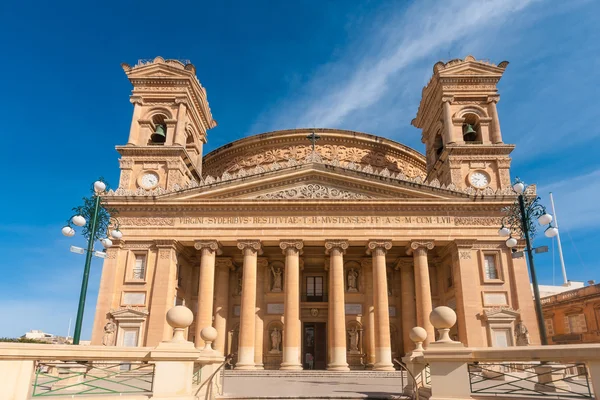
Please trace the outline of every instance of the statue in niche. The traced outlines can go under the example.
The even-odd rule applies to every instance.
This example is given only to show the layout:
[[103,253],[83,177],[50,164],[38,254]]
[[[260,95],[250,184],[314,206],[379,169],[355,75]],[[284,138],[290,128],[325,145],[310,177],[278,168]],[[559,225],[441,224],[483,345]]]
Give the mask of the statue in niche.
[[351,353],[358,353],[359,351],[358,347],[359,339],[359,332],[356,327],[355,325],[353,328],[348,331],[349,336],[350,350]]
[[282,336],[281,337],[281,332],[276,326],[271,332],[270,337],[271,335],[271,348],[270,352],[273,353],[279,353],[280,351],[280,347]]
[[358,272],[353,268],[351,268],[348,273],[347,277],[348,291],[351,292],[357,292],[358,290],[358,286],[357,288],[358,282]]
[[102,345],[107,346],[114,346],[115,344],[115,339],[117,326],[113,320],[110,320],[105,324],[104,329],[104,334],[102,340]]
[[274,268],[271,265],[271,269],[273,276],[273,281],[272,292],[281,292],[282,290],[282,270],[280,267]]
[[515,331],[516,343],[517,346],[528,346],[530,343],[529,333],[528,330],[524,324],[520,320],[515,327]]

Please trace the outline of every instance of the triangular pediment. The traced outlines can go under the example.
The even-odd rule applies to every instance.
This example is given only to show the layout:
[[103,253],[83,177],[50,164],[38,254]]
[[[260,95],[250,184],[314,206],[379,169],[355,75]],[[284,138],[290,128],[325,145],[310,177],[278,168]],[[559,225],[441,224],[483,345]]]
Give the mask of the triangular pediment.
[[174,200],[215,199],[298,200],[322,199],[343,200],[400,199],[421,199],[425,200],[456,199],[464,199],[470,197],[466,194],[429,186],[425,184],[406,181],[314,163],[302,165],[256,175],[217,182],[160,196],[158,200],[170,201]]
[[476,76],[495,75],[501,76],[504,72],[505,66],[501,67],[492,64],[479,61],[468,61],[464,62],[461,62],[454,65],[447,65],[442,72],[440,70],[440,77],[450,77],[458,75],[472,75]]
[[142,320],[146,318],[150,313],[146,310],[147,309],[126,307],[127,308],[122,308],[115,310],[111,310],[110,315],[116,320]]

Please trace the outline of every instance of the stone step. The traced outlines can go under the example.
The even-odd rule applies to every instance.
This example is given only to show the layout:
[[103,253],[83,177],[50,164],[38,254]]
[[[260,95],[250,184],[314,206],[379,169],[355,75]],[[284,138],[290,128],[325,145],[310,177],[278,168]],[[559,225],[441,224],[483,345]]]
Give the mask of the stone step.
[[392,394],[378,394],[360,395],[354,394],[356,395],[342,396],[338,395],[310,396],[252,396],[245,397],[241,396],[232,396],[224,395],[216,396],[216,399],[223,400],[297,400],[324,400],[328,399],[337,400],[365,400],[369,399],[386,400],[404,400],[411,399],[411,397],[402,395]]
[[225,377],[260,377],[269,378],[286,377],[305,378],[309,379],[316,378],[400,378],[405,373],[401,371],[339,371],[313,370],[286,371],[275,370],[225,370]]

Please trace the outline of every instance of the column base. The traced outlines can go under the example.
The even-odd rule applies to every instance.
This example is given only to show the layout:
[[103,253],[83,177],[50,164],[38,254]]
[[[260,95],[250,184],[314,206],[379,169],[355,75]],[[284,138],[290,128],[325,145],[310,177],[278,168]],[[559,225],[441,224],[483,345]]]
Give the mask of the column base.
[[327,366],[327,370],[330,371],[350,371],[350,369],[347,363],[343,363],[345,364],[330,364]]
[[377,363],[373,365],[373,370],[376,371],[395,371],[393,364],[389,363]]
[[255,364],[255,368],[253,369],[258,370],[264,370],[264,364]]
[[297,363],[282,363],[279,369],[280,370],[303,370],[303,368],[301,364]]
[[238,363],[234,368],[236,370],[254,370],[256,369],[255,364],[242,364]]

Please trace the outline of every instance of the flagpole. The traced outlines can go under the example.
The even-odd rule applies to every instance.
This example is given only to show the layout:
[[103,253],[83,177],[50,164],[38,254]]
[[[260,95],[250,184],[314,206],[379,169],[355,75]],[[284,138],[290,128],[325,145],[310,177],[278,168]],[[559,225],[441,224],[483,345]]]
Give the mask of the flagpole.
[[[556,236],[557,238],[559,257],[561,265],[564,286],[568,286],[568,281],[566,271],[563,255],[561,242],[560,237],[560,229]],[[552,213],[554,217],[554,223],[556,228],[559,228],[557,215],[555,209],[552,192],[550,192],[549,195],[552,209]]]

